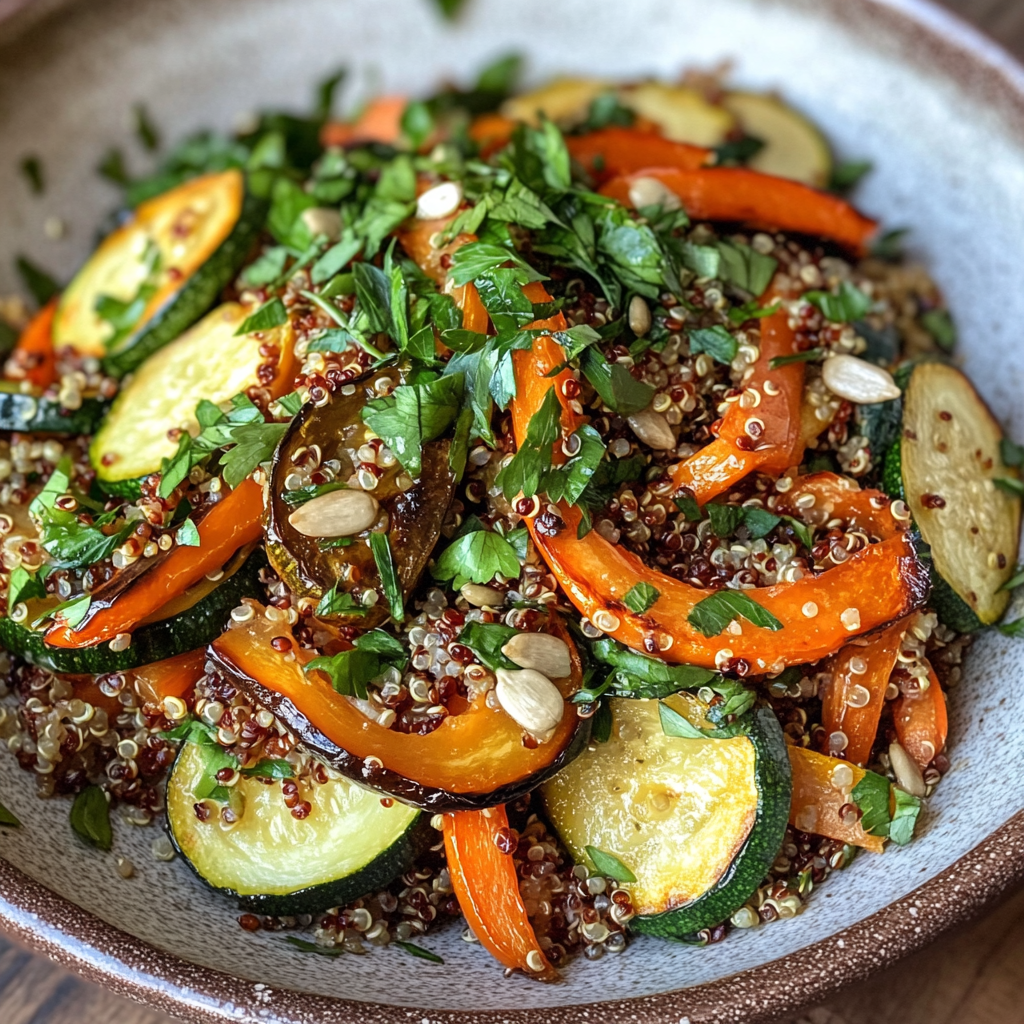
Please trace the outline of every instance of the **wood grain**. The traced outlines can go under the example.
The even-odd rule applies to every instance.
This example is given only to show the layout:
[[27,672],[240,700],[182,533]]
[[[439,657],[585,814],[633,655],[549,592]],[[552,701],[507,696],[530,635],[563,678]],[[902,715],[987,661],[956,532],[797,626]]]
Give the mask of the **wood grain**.
[[[785,1024],[1024,1024],[1024,891],[1006,899],[980,922],[960,928],[929,947],[868,981],[841,991],[825,1003]],[[0,1023],[5,1024],[171,1024],[173,1018],[119,998],[0,937]],[[1024,59],[1024,3],[1019,0],[948,0],[945,5],[974,22]]]

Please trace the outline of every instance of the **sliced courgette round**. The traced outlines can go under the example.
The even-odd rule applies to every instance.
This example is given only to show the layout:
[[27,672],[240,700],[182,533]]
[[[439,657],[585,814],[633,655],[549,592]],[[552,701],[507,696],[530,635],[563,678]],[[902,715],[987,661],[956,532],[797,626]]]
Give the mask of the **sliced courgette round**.
[[259,367],[268,360],[259,352],[264,345],[274,345],[281,354],[279,366],[290,365],[292,340],[291,323],[255,334],[236,335],[236,331],[254,310],[234,301],[217,307],[176,340],[148,359],[118,396],[90,446],[90,457],[101,487],[114,494],[119,486],[158,471],[164,458],[172,457],[178,444],[168,436],[168,431],[181,430],[197,433],[199,425],[195,417],[196,406],[203,398],[217,405],[254,386],[268,386],[258,375]]
[[529,124],[536,124],[541,114],[564,129],[574,127],[586,119],[590,106],[598,97],[612,89],[610,83],[599,80],[568,78],[557,78],[539,89],[510,98],[502,107],[502,114],[509,118]]
[[[612,734],[606,743],[595,743],[541,789],[551,822],[576,861],[587,863],[589,846],[616,857],[637,879],[623,884],[639,916],[632,921],[635,930],[664,937],[682,937],[723,921],[742,905],[760,885],[782,846],[790,808],[791,774],[783,736],[773,712],[765,707],[754,712],[748,733],[725,739],[686,738],[664,735],[658,701],[612,699]],[[697,727],[706,727],[706,705],[689,693],[679,693],[663,701]]]
[[885,479],[890,487],[899,484],[922,538],[930,550],[934,569],[984,626],[992,624],[1004,614],[1011,595],[1001,588],[1013,574],[1020,540],[1021,500],[997,486],[998,478],[1019,478],[1017,470],[1003,466],[1000,449],[1003,431],[966,376],[947,363],[929,362],[915,366],[903,398],[903,427],[899,445],[886,456]]
[[711,103],[697,90],[684,86],[676,86],[655,82],[649,82],[621,91],[621,102],[637,115],[657,125],[665,137],[673,141],[711,147],[721,144],[736,125],[736,117],[728,109]]
[[408,868],[429,841],[422,812],[405,804],[388,799],[386,806],[380,795],[341,777],[332,776],[328,782],[302,786],[302,796],[312,807],[308,816],[297,820],[285,803],[280,788],[243,775],[226,793],[232,809],[240,818],[228,828],[216,812],[206,821],[198,820],[195,807],[217,783],[213,776],[224,764],[225,751],[216,745],[187,741],[177,756],[167,787],[167,812],[172,841],[199,877],[209,885],[234,898],[246,909],[275,916],[315,913],[346,904],[386,885]]
[[[50,671],[69,674],[97,674],[125,671],[204,647],[221,634],[233,609],[245,598],[258,596],[262,591],[259,575],[267,563],[262,550],[238,553],[225,567],[224,576],[215,581],[205,579],[162,608],[158,614],[133,630],[130,646],[122,651],[111,650],[109,644],[73,649],[48,646],[44,643],[45,628],[38,630],[5,617],[0,618],[0,644],[11,653]],[[24,623],[30,623],[58,601],[55,597],[46,601],[30,601]]]
[[64,408],[57,400],[21,390],[20,385],[9,381],[1,381],[0,386],[0,430],[66,435],[89,434],[95,430],[109,407],[109,403],[99,398],[85,398],[77,409]]
[[748,166],[761,172],[791,179],[819,188],[826,187],[830,179],[833,161],[829,143],[813,123],[773,95],[745,92],[729,92],[723,99],[723,106],[737,118],[745,133],[761,140],[765,144],[748,162]]
[[139,206],[131,220],[108,236],[80,270],[62,295],[53,325],[54,347],[70,346],[82,354],[102,358],[107,371],[118,376],[127,373],[198,320],[216,300],[222,289],[231,282],[254,244],[266,216],[266,201],[246,193],[244,174],[235,169],[196,178]]

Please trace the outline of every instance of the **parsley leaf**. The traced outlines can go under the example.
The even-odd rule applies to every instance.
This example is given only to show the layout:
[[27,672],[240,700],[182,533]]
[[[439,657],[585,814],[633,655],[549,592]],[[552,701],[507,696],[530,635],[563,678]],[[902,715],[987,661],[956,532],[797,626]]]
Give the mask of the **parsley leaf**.
[[0,826],[20,827],[21,823],[19,819],[8,809],[4,805],[0,804]]
[[323,594],[316,607],[314,614],[319,617],[327,617],[343,615],[362,615],[366,614],[367,609],[357,603],[350,593],[337,591],[336,582],[330,589]]
[[716,672],[690,665],[670,665],[658,659],[637,653],[609,638],[605,638],[590,644],[590,653],[598,661],[616,669],[608,690],[614,695],[626,697],[664,697],[680,690],[691,689],[706,685],[716,678]]
[[716,503],[710,503],[705,508],[710,520],[713,532],[720,538],[730,537],[743,521],[743,509],[737,506],[733,506]]
[[624,416],[643,410],[651,403],[655,389],[650,385],[636,380],[625,366],[619,363],[610,363],[597,348],[589,347],[582,352],[580,358],[581,369],[606,406]]
[[864,831],[870,834],[885,837],[889,836],[890,812],[890,792],[892,787],[887,779],[869,770],[851,791],[851,797],[862,813],[860,824]]
[[392,617],[399,623],[404,619],[404,596],[395,566],[389,539],[386,533],[370,533],[369,543],[389,606]]
[[561,407],[555,388],[549,388],[540,407],[529,422],[526,437],[511,461],[498,473],[495,482],[501,488],[506,498],[512,498],[521,492],[526,497],[532,497],[539,489],[543,474],[551,467],[551,447],[560,435]]
[[902,846],[906,845],[912,840],[915,826],[921,807],[920,799],[909,794],[898,787],[893,787],[892,791],[895,803],[895,807],[889,827],[889,838],[894,844]]
[[22,255],[16,258],[16,268],[23,283],[38,305],[43,306],[62,290],[52,276]]
[[363,420],[388,446],[412,477],[418,477],[422,468],[421,450],[423,444],[441,437],[456,420],[464,396],[465,380],[463,373],[455,373],[420,384],[400,386],[389,396],[368,402],[363,411]]
[[676,738],[699,739],[707,738],[704,732],[693,724],[681,714],[663,702],[658,702],[659,717],[663,733],[667,736]]
[[186,546],[197,547],[201,546],[201,539],[197,528],[195,524],[190,518],[186,518],[179,528],[175,536],[177,544],[181,546]]
[[11,572],[8,585],[8,615],[16,604],[36,598],[44,598],[46,594],[45,584],[34,574],[29,572],[22,566],[18,564]]
[[292,765],[284,759],[272,759],[264,758],[252,766],[240,770],[240,774],[249,777],[273,779],[283,779],[295,777]]
[[695,605],[688,616],[688,622],[704,636],[713,637],[720,635],[736,617],[743,617],[755,626],[775,631],[781,630],[784,626],[777,618],[742,591],[726,589],[719,591],[700,601]]
[[803,297],[817,307],[830,322],[850,323],[865,316],[870,309],[873,300],[848,280],[840,283],[838,294],[821,291],[809,291]]
[[240,336],[255,332],[271,330],[288,322],[288,314],[283,302],[280,298],[274,298],[266,303],[245,319],[236,331],[234,336]]
[[234,446],[227,451],[222,461],[224,480],[233,488],[237,486],[244,480],[261,464],[269,460],[288,427],[288,423],[267,423],[262,422],[245,424],[233,431]]
[[650,609],[660,596],[660,592],[654,587],[644,582],[640,582],[634,585],[623,597],[623,603],[636,614],[641,615]]
[[514,670],[518,668],[501,650],[520,631],[500,623],[468,622],[459,635],[458,642],[470,648],[484,666],[494,671],[500,669]]
[[111,849],[113,837],[110,821],[109,805],[105,793],[97,785],[89,785],[76,795],[70,813],[70,823],[74,832],[87,843],[107,852]]
[[731,363],[738,351],[738,343],[736,339],[727,329],[720,325],[707,328],[693,329],[688,332],[689,345],[692,353],[707,353],[714,361],[727,365]]
[[636,877],[629,868],[625,866],[619,858],[598,848],[588,845],[585,849],[599,874],[621,883],[637,881]]
[[719,276],[724,282],[730,284],[756,297],[764,293],[772,281],[777,265],[777,260],[773,257],[762,254],[744,244],[721,240],[714,244],[720,256]]
[[816,347],[804,351],[782,356],[773,357],[769,363],[769,369],[774,370],[780,367],[792,364],[815,361],[823,357],[825,353],[824,348]]
[[520,562],[515,550],[505,537],[480,525],[457,538],[443,551],[431,571],[436,580],[452,580],[452,586],[457,589],[470,582],[486,585],[492,582],[498,574],[506,578],[518,578],[520,571]]
[[1024,446],[1018,445],[1009,438],[1003,437],[1000,441],[1000,453],[1003,464],[1009,467],[1019,468],[1024,466]]
[[377,629],[357,638],[353,649],[331,656],[322,656],[312,660],[305,667],[306,672],[317,670],[322,671],[330,678],[333,687],[339,694],[367,699],[367,684],[379,676],[389,665],[403,672],[408,662],[408,654],[400,641],[381,630]]
[[931,335],[940,349],[948,354],[954,350],[957,342],[957,332],[956,327],[948,311],[943,309],[935,309],[924,313],[920,318],[920,324]]

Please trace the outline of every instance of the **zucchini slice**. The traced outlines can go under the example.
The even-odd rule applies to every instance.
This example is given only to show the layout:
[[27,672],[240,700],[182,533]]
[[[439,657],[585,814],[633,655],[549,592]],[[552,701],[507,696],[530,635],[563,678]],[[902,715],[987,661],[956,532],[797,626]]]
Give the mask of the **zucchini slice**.
[[820,189],[827,186],[831,176],[833,160],[828,142],[813,123],[773,95],[744,92],[729,92],[723,99],[723,106],[735,116],[746,133],[764,142],[764,147],[749,160],[748,166],[761,172],[798,181]]
[[91,434],[100,423],[110,404],[100,398],[85,398],[78,409],[63,408],[58,400],[34,393],[21,391],[20,384],[8,381],[0,381],[0,430],[66,435]]
[[721,144],[736,125],[736,117],[728,109],[711,103],[697,90],[684,86],[676,86],[655,82],[649,82],[621,91],[622,103],[640,117],[655,123],[665,137],[673,141],[711,147]]
[[198,431],[195,408],[202,398],[219,405],[252,386],[268,386],[257,374],[267,359],[260,351],[265,345],[273,345],[279,350],[278,374],[291,364],[292,330],[290,323],[267,331],[236,336],[236,331],[253,309],[233,301],[216,308],[176,340],[147,360],[117,397],[89,450],[101,486],[110,493],[120,486],[159,471],[163,459],[174,455],[178,443],[167,436],[170,430]]
[[[133,630],[130,646],[122,651],[113,651],[108,644],[76,649],[51,647],[44,643],[45,630],[34,630],[5,616],[0,619],[0,644],[11,653],[50,671],[69,674],[96,674],[125,671],[204,647],[220,635],[233,609],[246,597],[257,597],[262,591],[259,575],[267,563],[262,550],[242,550],[224,567],[224,576],[216,581],[205,579],[162,608],[159,614]],[[31,601],[25,622],[33,622],[47,607],[47,601]],[[57,598],[48,598],[51,607]]]
[[386,807],[379,794],[333,774],[328,782],[302,786],[302,795],[313,807],[307,818],[296,819],[285,804],[280,788],[243,775],[229,791],[228,802],[239,818],[236,824],[225,828],[216,810],[205,823],[197,818],[195,807],[216,786],[215,771],[225,765],[224,751],[212,744],[189,741],[182,745],[167,786],[167,813],[172,841],[199,877],[211,886],[236,899],[246,909],[275,916],[314,913],[345,904],[382,887],[409,868],[429,840],[421,811],[393,800]]
[[[198,320],[216,300],[222,289],[231,282],[251,249],[265,220],[266,201],[246,193],[244,174],[234,169],[196,178],[139,206],[131,220],[108,236],[80,270],[62,296],[53,325],[54,347],[70,346],[82,354],[103,358],[106,370],[117,376],[127,373]],[[99,312],[105,305],[106,319]]]
[[965,375],[946,363],[928,362],[915,366],[903,398],[903,429],[899,444],[886,458],[885,479],[889,485],[901,484],[905,499],[922,538],[930,549],[934,570],[984,626],[996,622],[1004,614],[1011,595],[1001,589],[1013,573],[1020,541],[1021,500],[996,486],[998,478],[1018,478],[1017,470],[1003,466],[1000,451],[1002,430]]
[[[663,732],[658,701],[612,699],[612,734],[607,742],[595,744],[541,789],[551,822],[576,861],[586,861],[588,845],[617,857],[637,881],[623,884],[639,914],[632,924],[637,931],[677,939],[724,921],[756,891],[781,848],[790,809],[791,773],[782,732],[770,708],[755,711],[747,734],[725,739],[672,738]],[[707,706],[690,693],[679,693],[663,702],[701,728]]]
[[575,127],[586,119],[590,106],[595,99],[614,88],[610,83],[601,80],[568,78],[557,78],[535,91],[510,98],[502,107],[502,115],[515,120],[536,126],[541,113],[563,129]]

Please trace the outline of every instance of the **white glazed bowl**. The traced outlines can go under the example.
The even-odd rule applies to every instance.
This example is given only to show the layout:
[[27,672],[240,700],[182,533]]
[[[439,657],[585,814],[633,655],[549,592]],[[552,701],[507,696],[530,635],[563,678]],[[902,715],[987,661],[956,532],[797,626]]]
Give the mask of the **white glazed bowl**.
[[[473,0],[455,26],[442,23],[428,0],[32,0],[0,2],[0,194],[0,294],[14,288],[9,257],[22,251],[66,278],[85,257],[116,193],[92,171],[110,145],[130,146],[130,105],[141,100],[171,141],[204,126],[230,128],[241,114],[266,106],[303,109],[316,81],[342,64],[350,67],[349,99],[380,89],[415,94],[446,78],[466,81],[485,61],[511,50],[528,54],[530,74],[675,75],[683,68],[734,62],[734,81],[757,88],[777,88],[824,126],[843,156],[873,159],[876,169],[857,196],[862,208],[893,226],[912,226],[911,244],[944,288],[961,329],[964,365],[1011,433],[1024,437],[1024,348],[1019,329],[1024,320],[1024,71],[951,17],[914,0],[751,1],[747,0]],[[1024,789],[1015,784],[1024,755],[1024,688],[1018,683],[1024,646],[988,633],[973,647],[965,680],[951,695],[951,771],[930,801],[919,841],[879,857],[865,855],[825,885],[801,918],[736,935],[704,950],[641,938],[621,956],[574,964],[555,987],[504,978],[489,958],[450,927],[432,942],[448,963],[443,969],[392,949],[330,961],[292,951],[277,936],[242,932],[232,905],[204,889],[181,861],[157,863],[148,850],[156,830],[118,826],[115,849],[136,864],[136,878],[121,881],[110,856],[82,848],[68,828],[66,801],[41,802],[11,756],[0,756],[0,794],[26,825],[0,838],[0,920],[39,948],[118,989],[193,1019],[396,1022],[627,1019],[666,1022],[743,1019],[780,1012],[910,950],[1008,885],[1024,863]],[[51,183],[44,197],[31,197],[15,170],[21,155],[39,153]],[[42,228],[48,216],[61,216],[71,229],[61,242],[46,241]]]

